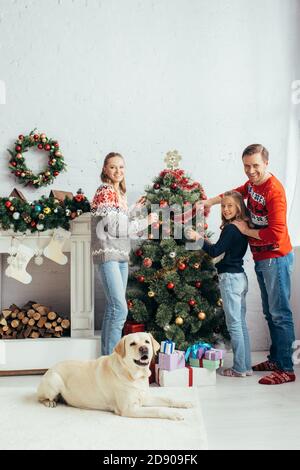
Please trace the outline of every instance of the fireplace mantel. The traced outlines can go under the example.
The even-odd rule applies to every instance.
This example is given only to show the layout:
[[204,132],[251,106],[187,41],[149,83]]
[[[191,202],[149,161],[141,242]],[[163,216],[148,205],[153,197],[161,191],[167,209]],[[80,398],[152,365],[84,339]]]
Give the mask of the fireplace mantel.
[[[51,360],[78,359],[93,359],[99,355],[99,339],[94,334],[94,282],[93,267],[90,254],[90,243],[91,217],[88,213],[82,215],[71,222],[71,235],[63,247],[63,252],[70,252],[70,304],[71,338],[40,339],[0,340],[0,376],[2,371],[46,369],[51,366]],[[23,235],[12,230],[0,231],[0,254],[9,253],[13,237],[31,248],[36,247],[37,241],[40,249],[45,248],[53,236],[53,230]],[[1,306],[3,309],[2,300],[2,282],[0,282],[0,294]],[[3,277],[2,261],[1,256],[0,266]],[[25,303],[29,299],[23,299]]]

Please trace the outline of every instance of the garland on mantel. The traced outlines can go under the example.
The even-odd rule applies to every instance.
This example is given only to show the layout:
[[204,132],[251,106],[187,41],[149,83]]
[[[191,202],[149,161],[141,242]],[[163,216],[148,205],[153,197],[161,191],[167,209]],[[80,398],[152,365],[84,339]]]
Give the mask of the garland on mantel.
[[47,197],[43,196],[38,200],[31,202],[24,201],[16,197],[8,197],[0,198],[0,230],[7,230],[11,229],[15,232],[25,233],[29,230],[32,234],[37,231],[39,232],[60,227],[66,230],[70,230],[70,222],[83,213],[90,212],[90,204],[80,188],[72,199],[66,197],[62,203],[54,197]]

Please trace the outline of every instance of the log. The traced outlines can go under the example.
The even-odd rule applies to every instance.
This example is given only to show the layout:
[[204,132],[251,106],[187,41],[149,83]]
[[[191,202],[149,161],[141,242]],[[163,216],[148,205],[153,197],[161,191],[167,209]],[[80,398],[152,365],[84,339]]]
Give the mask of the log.
[[29,319],[26,315],[22,320],[23,325],[24,325],[28,324],[29,320]]
[[40,335],[41,334],[37,331],[33,331],[30,335],[31,338],[38,338]]
[[56,319],[57,315],[54,311],[50,311],[47,316],[49,320],[53,321],[54,320]]
[[41,318],[41,314],[39,312],[35,312],[33,315],[33,319],[36,321],[37,321]]
[[62,319],[61,325],[63,329],[68,329],[70,326],[70,321],[68,319],[64,319],[63,321]]
[[48,307],[44,306],[40,306],[35,309],[35,310],[41,314],[42,315],[47,315],[50,311],[51,309]]
[[18,313],[17,316],[18,319],[21,320],[25,317],[25,313],[21,311],[21,312]]
[[11,326],[13,328],[17,328],[19,325],[20,321],[18,319],[14,319],[13,321],[12,319]]
[[33,309],[29,309],[27,312],[27,316],[30,318],[33,318],[33,315],[37,312]]
[[47,322],[47,317],[41,317],[38,322],[37,324],[38,328],[42,328],[44,327],[46,322]]
[[2,311],[2,315],[3,315],[5,319],[9,317],[11,315],[12,311],[12,310],[5,309],[3,310]]
[[34,326],[35,324],[35,320],[32,318],[30,318],[28,322],[29,327],[30,326]]
[[7,321],[3,316],[0,320],[0,325],[5,326],[7,326]]

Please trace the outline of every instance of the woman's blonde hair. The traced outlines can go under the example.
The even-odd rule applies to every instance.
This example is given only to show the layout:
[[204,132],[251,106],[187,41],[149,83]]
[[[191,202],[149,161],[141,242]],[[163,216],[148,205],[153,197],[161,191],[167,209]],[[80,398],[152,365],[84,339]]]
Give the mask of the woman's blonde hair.
[[[250,221],[249,212],[244,202],[244,200],[242,196],[239,192],[235,191],[229,191],[224,193],[223,198],[230,197],[234,200],[235,203],[237,208],[237,212],[235,218],[234,216],[234,220],[242,220],[248,223],[249,228],[252,224],[248,221]],[[233,220],[227,220],[222,213],[222,219],[221,230]]]
[[[106,175],[104,170],[105,166],[107,166],[110,159],[114,157],[120,157],[124,162],[124,159],[122,155],[118,153],[114,152],[109,152],[111,153],[107,154],[104,160],[101,175],[100,177],[102,182],[107,183],[112,183],[111,179]],[[126,187],[125,178],[123,178],[123,179],[120,183],[120,189],[123,194],[127,193],[126,192]]]

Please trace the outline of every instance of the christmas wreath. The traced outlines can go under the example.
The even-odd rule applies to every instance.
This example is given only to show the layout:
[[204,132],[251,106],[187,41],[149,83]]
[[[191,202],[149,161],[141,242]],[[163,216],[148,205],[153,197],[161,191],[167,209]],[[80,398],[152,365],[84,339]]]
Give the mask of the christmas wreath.
[[[17,178],[20,183],[26,186],[32,186],[37,188],[51,184],[61,171],[65,170],[66,166],[58,141],[47,137],[44,133],[39,134],[32,130],[28,136],[21,135],[20,134],[13,150],[7,149],[11,156],[9,163],[9,167],[11,171]],[[28,168],[25,161],[24,154],[30,147],[35,147],[39,150],[48,152],[48,164],[46,169],[42,172],[35,174]]]

